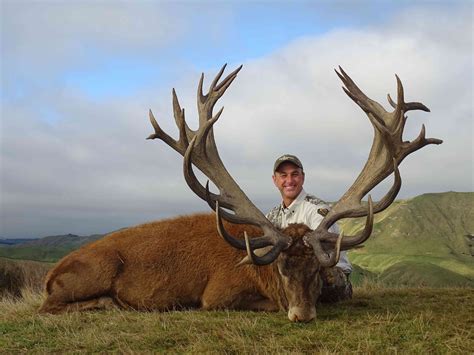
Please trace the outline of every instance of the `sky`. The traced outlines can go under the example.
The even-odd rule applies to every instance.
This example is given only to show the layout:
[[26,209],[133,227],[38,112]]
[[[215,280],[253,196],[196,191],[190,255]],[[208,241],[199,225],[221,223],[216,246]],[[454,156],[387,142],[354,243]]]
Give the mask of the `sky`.
[[[424,123],[427,137],[443,139],[443,145],[429,145],[405,158],[400,167],[403,183],[398,198],[411,198],[427,192],[473,191],[473,5],[471,1],[116,1],[55,0],[47,1],[1,0],[0,238],[31,238],[71,233],[81,235],[104,233],[150,221],[209,210],[207,204],[191,192],[183,178],[181,156],[161,141],[144,139],[154,131],[147,116],[150,108],[164,130],[176,138],[178,132],[173,119],[171,89],[175,88],[190,127],[197,128],[196,89],[202,72],[207,87],[225,62],[228,72],[243,64],[241,72],[214,109],[226,107],[214,130],[219,153],[226,167],[251,200],[265,213],[281,201],[271,178],[274,159],[287,152],[299,156],[306,170],[305,190],[327,201],[337,201],[354,181],[368,157],[374,132],[365,113],[345,95],[334,69],[341,66],[368,96],[389,109],[386,94],[396,97],[396,73],[404,84],[406,101],[420,101],[430,108],[431,112],[409,111],[403,140],[415,139]],[[378,185],[372,193],[373,199],[381,198],[391,185],[391,180]]]

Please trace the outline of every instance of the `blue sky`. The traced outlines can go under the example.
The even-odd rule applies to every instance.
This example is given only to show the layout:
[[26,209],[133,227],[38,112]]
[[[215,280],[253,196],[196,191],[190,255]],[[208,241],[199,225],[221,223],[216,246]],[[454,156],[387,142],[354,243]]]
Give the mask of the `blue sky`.
[[[120,42],[121,31],[110,30],[107,36],[96,36],[101,26],[112,27],[121,26],[118,22],[107,23],[108,9],[112,7],[112,1],[89,2],[85,1],[3,1],[3,46],[6,55],[12,54],[12,60],[4,62],[4,79],[9,86],[4,93],[20,93],[37,80],[36,85],[42,86],[51,80],[77,87],[92,96],[107,96],[127,94],[144,85],[149,85],[158,79],[162,85],[172,85],[172,80],[179,70],[176,61],[190,65],[201,71],[219,67],[224,62],[237,63],[267,55],[295,39],[307,36],[317,36],[337,28],[356,28],[379,23],[391,17],[392,12],[404,6],[394,2],[386,1],[376,2],[362,1],[363,9],[349,2],[329,2],[299,1],[295,3],[264,1],[259,2],[245,1],[203,1],[161,2],[141,1],[135,2],[117,2],[123,6],[117,17],[128,16],[127,12],[142,7],[144,11],[156,12],[157,16],[149,16],[150,21],[165,13],[167,23],[175,17],[184,17],[186,21],[179,22],[183,27],[170,25],[172,33],[169,39],[155,47],[151,35],[145,51],[133,50],[133,44]],[[33,78],[28,72],[29,61],[21,57],[21,46],[28,47],[28,41],[34,40],[29,30],[19,30],[19,36],[15,36],[15,29],[25,26],[32,27],[41,27],[51,20],[56,27],[46,33],[50,46],[54,46],[54,36],[65,36],[55,32],[68,25],[68,17],[75,18],[75,10],[84,11],[84,18],[74,19],[81,28],[71,28],[68,39],[61,38],[61,43],[68,42],[63,50],[54,47],[60,61],[62,56],[66,58],[53,73],[46,71],[47,78],[36,72]],[[147,23],[139,17],[129,19],[128,26],[139,37],[141,31],[147,31]],[[103,16],[104,24],[87,23],[87,13],[94,11]],[[64,19],[54,18],[55,12],[62,15]],[[39,13],[39,19],[29,17]],[[44,55],[38,52],[27,55]],[[112,38],[112,43],[103,43]],[[100,4],[95,10],[93,4]]]
[[[424,123],[428,136],[444,139],[443,145],[427,147],[407,158],[401,167],[404,183],[399,198],[409,198],[426,192],[473,191],[472,100],[472,22],[473,4],[469,1],[295,1],[179,1],[11,1],[1,0],[1,184],[0,237],[33,237],[69,233],[83,234],[102,233],[150,220],[207,210],[206,205],[190,192],[182,178],[181,161],[176,153],[161,143],[143,139],[152,132],[146,115],[150,107],[164,128],[176,135],[172,116],[171,89],[175,86],[191,127],[195,121],[195,92],[200,73],[205,72],[207,84],[224,63],[229,63],[228,71],[243,63],[244,68],[221,102],[226,108],[216,130],[216,139],[225,164],[253,201],[264,211],[278,203],[279,197],[271,182],[271,165],[276,157],[287,152],[297,154],[307,167],[305,189],[329,201],[337,200],[358,174],[367,156],[372,132],[366,116],[344,94],[333,69],[341,64],[369,96],[386,105],[385,94],[395,92],[395,72],[402,78],[409,101],[423,101],[432,113],[410,113],[405,134],[407,139],[415,138]],[[373,193],[379,197],[387,187],[385,183]]]

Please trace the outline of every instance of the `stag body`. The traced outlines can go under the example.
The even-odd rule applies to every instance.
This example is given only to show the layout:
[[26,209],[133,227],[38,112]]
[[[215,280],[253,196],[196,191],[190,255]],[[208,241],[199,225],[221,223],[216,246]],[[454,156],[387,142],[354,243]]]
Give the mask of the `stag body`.
[[[126,309],[147,310],[163,310],[184,308],[262,310],[269,311],[286,310],[291,320],[308,321],[316,317],[315,305],[319,292],[318,265],[314,255],[303,244],[301,237],[310,230],[304,225],[294,225],[283,231],[295,239],[295,243],[272,264],[262,267],[251,265],[236,266],[247,253],[230,247],[216,232],[214,214],[188,216],[141,225],[113,233],[70,254],[61,260],[48,275],[46,282],[48,298],[41,308],[43,312],[57,313],[66,311],[104,308],[115,306]],[[258,229],[250,226],[226,224],[227,229],[234,234],[243,236],[243,230],[259,235]]]
[[[67,256],[49,273],[46,282],[47,298],[40,310],[46,312],[59,312],[73,310],[100,308],[116,305],[124,308],[161,310],[194,306],[206,309],[227,308],[259,310],[287,309],[291,321],[308,321],[315,317],[315,303],[320,291],[319,271],[337,264],[340,250],[347,250],[364,242],[371,234],[374,214],[388,207],[394,200],[401,186],[398,164],[409,154],[429,144],[440,144],[442,140],[425,138],[425,127],[413,142],[401,140],[408,110],[428,110],[422,103],[404,101],[403,87],[397,76],[398,92],[396,103],[389,96],[389,103],[395,110],[389,113],[378,103],[368,98],[341,68],[338,74],[345,86],[344,90],[366,113],[375,130],[374,140],[367,163],[354,183],[328,213],[313,232],[307,226],[297,225],[283,231],[277,229],[249,199],[230,175],[220,159],[214,139],[213,126],[221,115],[222,109],[213,115],[214,106],[236,77],[241,66],[220,82],[225,65],[212,82],[207,94],[202,94],[203,75],[198,86],[198,103],[199,129],[191,130],[185,121],[184,112],[173,89],[173,104],[175,120],[179,130],[179,139],[175,140],[163,131],[150,111],[150,119],[155,131],[148,139],[160,139],[183,156],[183,173],[188,186],[216,212],[217,229],[210,215],[186,217],[143,225],[114,233]],[[356,235],[343,237],[328,231],[340,218],[367,216],[366,225],[363,231]],[[374,187],[393,172],[395,177],[393,186],[379,202],[373,204],[369,194],[367,208],[360,200]],[[209,185],[202,186],[193,172],[193,165],[211,180],[220,192],[209,192]],[[236,268],[236,264],[245,255],[241,262],[254,264]],[[217,237],[216,230],[219,234],[234,250]],[[244,238],[236,238],[243,230]]]

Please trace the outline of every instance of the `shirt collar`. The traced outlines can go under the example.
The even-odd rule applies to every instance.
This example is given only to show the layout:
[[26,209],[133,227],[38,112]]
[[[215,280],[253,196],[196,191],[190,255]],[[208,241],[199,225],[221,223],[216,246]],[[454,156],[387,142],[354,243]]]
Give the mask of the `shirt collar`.
[[287,210],[292,210],[302,203],[307,195],[307,194],[303,188],[302,190],[295,200],[287,207],[284,206],[283,202],[282,200],[280,209],[284,211]]

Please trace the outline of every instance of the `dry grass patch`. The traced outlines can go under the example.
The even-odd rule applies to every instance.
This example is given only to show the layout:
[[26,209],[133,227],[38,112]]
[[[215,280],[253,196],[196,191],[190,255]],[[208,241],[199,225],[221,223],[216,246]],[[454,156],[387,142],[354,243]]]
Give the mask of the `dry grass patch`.
[[353,300],[331,305],[318,305],[318,320],[307,324],[295,324],[288,321],[285,313],[183,311],[162,313],[152,312],[110,311],[75,313],[60,315],[41,315],[36,312],[43,298],[37,293],[25,293],[23,300],[5,300],[0,303],[0,348],[7,352],[121,352],[126,353],[155,351],[159,352],[224,353],[345,353],[349,352],[370,353],[388,352],[431,353],[468,353],[474,349],[472,330],[474,321],[471,311],[474,307],[473,290],[468,288],[438,289],[421,288],[401,289],[367,286],[363,288],[356,288]]
[[0,258],[0,299],[4,297],[21,297],[22,291],[24,289],[32,290],[39,293],[42,290],[44,277],[48,271],[52,266],[52,264],[40,262],[23,260],[16,260],[4,258]]

